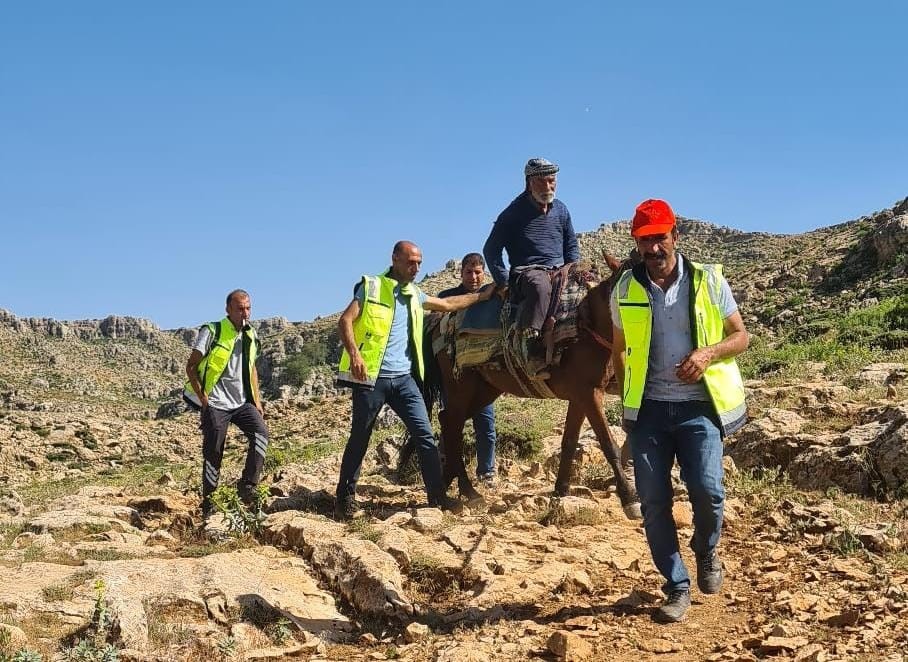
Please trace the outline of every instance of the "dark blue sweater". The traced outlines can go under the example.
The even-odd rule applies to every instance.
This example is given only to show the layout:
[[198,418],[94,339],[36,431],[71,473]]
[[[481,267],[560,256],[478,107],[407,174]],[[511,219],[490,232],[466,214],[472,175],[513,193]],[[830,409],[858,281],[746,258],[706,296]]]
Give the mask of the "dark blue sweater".
[[547,214],[541,214],[541,208],[526,190],[511,202],[499,215],[485,244],[483,250],[488,269],[497,284],[507,286],[509,273],[504,263],[502,250],[506,251],[511,268],[530,265],[556,266],[580,260],[579,247],[568,210],[560,200],[554,199]]

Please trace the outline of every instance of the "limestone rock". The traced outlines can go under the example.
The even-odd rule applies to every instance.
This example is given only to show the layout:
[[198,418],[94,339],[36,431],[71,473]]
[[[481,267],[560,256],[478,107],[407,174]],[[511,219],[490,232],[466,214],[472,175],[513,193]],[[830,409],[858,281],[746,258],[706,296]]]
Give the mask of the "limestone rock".
[[560,526],[569,526],[577,524],[595,524],[601,519],[602,515],[599,504],[594,500],[582,497],[568,496],[552,499],[550,503],[550,521]]
[[27,510],[19,495],[14,491],[9,491],[8,493],[0,495],[0,516],[17,517],[21,517],[25,515]]
[[301,551],[324,579],[334,586],[360,611],[365,613],[391,615],[412,614],[413,608],[402,587],[403,582],[397,562],[373,542],[350,537],[341,525],[304,516],[292,511],[269,514],[264,526],[263,535],[266,540],[278,546]]
[[424,624],[416,622],[412,622],[405,628],[404,635],[405,641],[408,643],[413,643],[425,638],[431,633],[428,626]]
[[548,640],[546,645],[548,650],[560,660],[564,660],[564,662],[580,662],[593,659],[594,653],[591,644],[586,640],[578,635],[566,630],[558,630],[551,635]]
[[27,646],[28,640],[24,632],[18,626],[0,622],[0,636],[6,643],[6,649],[10,651],[16,651]]
[[794,412],[782,409],[770,409],[765,412],[763,416],[750,422],[739,432],[734,437],[728,447],[728,452],[738,467],[744,468],[787,467],[796,456],[815,443],[815,437],[808,435],[800,435],[801,430],[808,421]]
[[857,372],[853,377],[857,381],[863,384],[869,385],[882,386],[895,382],[903,381],[908,370],[908,366],[903,363],[889,362],[891,363],[876,363],[867,365]]
[[436,508],[418,508],[412,518],[411,523],[417,530],[425,533],[440,529],[443,525],[444,515],[440,509]]
[[836,447],[814,447],[799,455],[789,466],[789,471],[792,481],[799,486],[807,489],[824,490],[830,487],[837,487],[854,494],[869,494],[871,487],[871,476],[868,469],[871,465],[870,453],[866,448]]

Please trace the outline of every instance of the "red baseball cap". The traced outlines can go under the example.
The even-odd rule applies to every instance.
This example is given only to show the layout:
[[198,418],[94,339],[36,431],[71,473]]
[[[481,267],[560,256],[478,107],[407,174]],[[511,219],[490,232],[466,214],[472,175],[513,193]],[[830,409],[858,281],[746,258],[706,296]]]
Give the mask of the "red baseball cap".
[[666,201],[656,199],[648,199],[637,206],[635,215],[633,219],[631,233],[634,238],[651,235],[668,233],[675,227],[676,221],[674,213]]

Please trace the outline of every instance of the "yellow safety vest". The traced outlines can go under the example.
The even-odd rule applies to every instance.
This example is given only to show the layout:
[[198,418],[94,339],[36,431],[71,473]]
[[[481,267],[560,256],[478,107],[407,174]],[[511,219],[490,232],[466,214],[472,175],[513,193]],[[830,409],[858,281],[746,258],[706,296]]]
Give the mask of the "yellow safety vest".
[[[212,341],[210,349],[197,368],[200,381],[205,395],[209,395],[227,367],[239,334],[231,321],[226,317],[218,322],[212,322],[205,325],[211,334]],[[241,342],[243,342],[243,354],[246,358],[243,368],[243,385],[247,400],[255,404],[259,398],[252,385],[252,376],[260,345],[254,327],[246,325]],[[184,388],[184,398],[197,406],[201,405],[190,383],[187,381]]]
[[[354,339],[365,364],[367,376],[365,382],[354,378],[350,369],[350,357],[345,348],[342,354],[338,370],[338,381],[345,384],[361,384],[374,385],[380,371],[390,334],[396,308],[394,290],[401,284],[387,274],[361,277],[365,295],[358,318],[353,323]],[[401,293],[407,298],[409,314],[409,339],[411,354],[415,359],[415,373],[422,380],[424,373],[423,346],[423,311],[420,300],[418,287],[410,282],[401,286]]]
[[[642,264],[622,274],[617,285],[617,297],[626,346],[623,402],[625,427],[633,427],[643,402],[652,334],[652,303],[644,280],[649,279]],[[722,264],[695,264],[683,257],[685,269],[690,269],[691,335],[693,347],[698,348],[718,343],[724,338],[724,321],[718,298],[721,287]],[[720,422],[723,435],[729,435],[744,425],[747,416],[743,381],[734,357],[713,361],[705,371],[702,378]]]

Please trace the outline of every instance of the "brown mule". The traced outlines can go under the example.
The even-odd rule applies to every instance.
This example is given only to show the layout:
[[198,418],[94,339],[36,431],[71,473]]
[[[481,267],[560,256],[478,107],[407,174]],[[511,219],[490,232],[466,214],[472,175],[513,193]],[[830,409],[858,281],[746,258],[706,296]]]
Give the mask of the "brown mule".
[[[626,515],[633,520],[642,518],[638,497],[622,466],[618,447],[611,435],[603,411],[603,402],[606,386],[612,377],[611,358],[612,325],[609,304],[611,289],[620,273],[631,264],[629,260],[623,264],[606,254],[605,258],[612,273],[609,279],[591,286],[580,305],[579,320],[583,320],[577,340],[564,350],[559,365],[548,370],[551,377],[545,381],[557,398],[569,401],[562,440],[560,461],[555,487],[556,496],[566,496],[570,485],[572,464],[583,420],[588,419],[614,474],[618,495]],[[457,477],[460,494],[470,500],[481,498],[470,481],[463,457],[463,429],[465,422],[504,393],[529,398],[516,379],[506,370],[485,368],[480,366],[463,369],[455,380],[452,359],[445,350],[434,356],[438,370],[428,370],[427,382],[440,375],[446,406],[439,414],[445,460],[444,482],[447,487]],[[438,325],[430,325],[432,334],[438,335]],[[432,361],[432,352],[427,352],[427,360]]]

